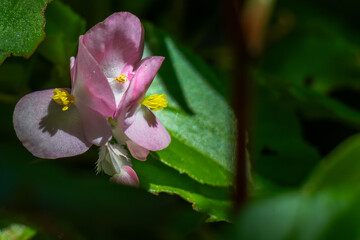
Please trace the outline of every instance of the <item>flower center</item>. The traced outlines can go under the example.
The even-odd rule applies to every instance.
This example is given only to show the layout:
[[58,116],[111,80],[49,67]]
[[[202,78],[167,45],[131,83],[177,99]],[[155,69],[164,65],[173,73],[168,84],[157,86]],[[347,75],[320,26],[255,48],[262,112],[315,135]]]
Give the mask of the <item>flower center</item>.
[[53,92],[54,96],[52,98],[56,103],[62,106],[63,106],[62,111],[66,111],[74,102],[75,104],[75,97],[67,92],[66,90],[60,89],[60,90],[56,88]]
[[110,117],[107,118],[107,119],[111,126],[113,128],[117,127],[118,124],[117,121]]
[[148,97],[143,100],[142,105],[149,107],[151,111],[157,111],[162,109],[166,107],[168,102],[165,98],[166,98],[166,96],[165,94],[159,95],[160,94],[156,94]]
[[115,78],[115,80],[120,82],[123,83],[127,82],[129,77],[127,75],[123,74],[119,75],[121,76]]

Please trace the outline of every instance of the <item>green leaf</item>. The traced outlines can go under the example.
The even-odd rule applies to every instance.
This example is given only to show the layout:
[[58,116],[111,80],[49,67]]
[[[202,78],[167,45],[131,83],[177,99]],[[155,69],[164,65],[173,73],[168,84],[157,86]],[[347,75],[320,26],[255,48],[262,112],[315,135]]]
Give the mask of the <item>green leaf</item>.
[[360,210],[359,206],[360,206],[359,196],[356,197],[352,203],[350,203],[348,207],[343,211],[327,226],[326,230],[322,236],[322,239],[327,240],[350,239],[359,239],[360,235],[359,225],[360,219]]
[[222,187],[215,187],[202,184],[190,178],[186,174],[181,174],[173,169],[170,168],[161,163],[156,153],[151,153],[146,162],[134,161],[133,160],[134,168],[138,174],[141,187],[152,193],[156,194],[162,192],[179,195],[187,201],[193,204],[192,206],[195,210],[209,214],[208,222],[216,221],[229,221],[231,217],[229,217],[232,206],[232,202],[230,198],[230,189]]
[[45,37],[44,28],[45,22],[44,13],[46,6],[51,0],[29,0],[25,1],[3,0],[0,5],[0,48],[0,63],[2,63],[6,57],[10,56],[11,54],[15,56],[23,56],[27,58],[33,53],[39,44]]
[[352,189],[355,191],[360,192],[360,187],[357,187],[357,184],[360,180],[360,160],[359,162],[360,154],[360,135],[358,134],[353,136],[347,140],[343,142],[337,147],[326,157],[318,168],[313,173],[308,181],[305,186],[305,190],[309,192],[314,192],[320,189],[335,188],[348,189]]
[[284,100],[275,94],[268,88],[258,85],[256,112],[255,119],[256,120],[255,137],[255,151],[256,167],[257,173],[265,177],[282,186],[297,186],[301,184],[316,164],[320,160],[320,156],[316,149],[304,140],[302,136],[300,123],[298,118],[295,113],[294,108],[289,102]]
[[322,94],[314,90],[299,86],[292,86],[288,91],[296,98],[298,102],[297,104],[299,109],[302,110],[303,114],[308,117],[313,119],[316,118],[323,118],[334,119],[338,121],[343,123],[348,124],[357,129],[360,129],[360,112],[357,110],[337,100]]
[[208,67],[186,49],[172,40],[169,36],[150,25],[145,25],[147,35],[145,51],[145,56],[157,55],[165,56],[165,60],[158,74],[146,95],[166,93],[169,102],[168,107],[155,113],[171,134],[172,141],[168,148],[151,154],[146,162],[133,161],[134,168],[139,177],[141,187],[152,193],[158,193],[163,192],[171,194],[177,194],[192,204],[194,209],[209,215],[208,221],[229,221],[232,204],[231,195],[234,172],[235,143],[236,137],[235,126],[236,122],[233,112],[221,94],[213,88],[219,80]]
[[155,113],[171,134],[172,142],[169,147],[157,153],[160,161],[182,173],[185,173],[198,182],[215,186],[231,186],[233,181],[236,134],[236,123],[234,114],[226,101],[213,87],[222,81],[217,78],[211,69],[204,64],[195,56],[179,44],[175,42],[167,35],[149,25],[145,24],[147,48],[145,50],[145,56],[154,55],[165,56],[165,60],[156,78],[148,91],[147,95],[167,93],[169,103],[168,107]]
[[[235,226],[231,235],[231,239],[262,240],[281,240],[294,239],[298,240],[321,239],[329,239],[325,237],[333,225],[334,222],[338,221],[340,216],[348,211],[354,199],[352,195],[348,193],[347,194],[331,191],[321,191],[314,195],[309,196],[300,192],[296,192],[284,194],[270,198],[257,201],[250,204],[243,210]],[[343,239],[353,239],[348,237],[347,232],[343,232]]]
[[4,229],[0,230],[0,239],[4,239],[5,240],[9,239],[26,240],[30,239],[36,234],[36,230],[33,229],[27,226],[18,224],[11,224],[10,226]]

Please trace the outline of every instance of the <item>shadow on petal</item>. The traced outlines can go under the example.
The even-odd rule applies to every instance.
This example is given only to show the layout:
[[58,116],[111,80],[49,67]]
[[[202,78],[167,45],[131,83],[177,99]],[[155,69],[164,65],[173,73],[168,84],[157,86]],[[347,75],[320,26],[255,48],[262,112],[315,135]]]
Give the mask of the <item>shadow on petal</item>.
[[124,132],[128,137],[131,140],[140,146],[151,151],[155,151],[163,149],[169,145],[171,138],[169,134],[165,128],[152,112],[146,107],[142,105],[136,115],[135,119],[132,124],[125,129],[124,127]]
[[158,126],[158,122],[154,114],[149,110],[150,111],[142,111],[143,116],[147,123],[149,127],[154,127],[154,128]]
[[23,97],[17,104],[14,111],[13,120],[15,130],[18,137],[26,148],[36,157],[52,159],[56,158],[74,156],[82,153],[88,150],[91,145],[85,138],[83,131],[79,113],[76,105],[72,105],[67,111],[62,111],[62,107],[57,104],[52,100],[53,90],[51,89],[31,93]]
[[76,105],[70,106],[68,110],[62,112],[62,106],[58,105],[58,104],[51,100],[49,103],[48,108],[47,115],[41,118],[39,125],[39,129],[44,133],[46,132],[52,137],[60,130],[69,134],[85,142],[86,142],[83,132],[81,128],[81,122],[78,111]]

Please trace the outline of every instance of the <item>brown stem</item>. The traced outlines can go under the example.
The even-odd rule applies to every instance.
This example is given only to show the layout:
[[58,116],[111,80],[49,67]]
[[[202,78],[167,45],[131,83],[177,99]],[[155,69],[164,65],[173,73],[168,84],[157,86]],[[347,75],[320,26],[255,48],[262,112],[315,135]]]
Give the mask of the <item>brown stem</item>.
[[245,0],[221,0],[222,5],[224,24],[233,47],[235,63],[234,61],[233,84],[232,88],[233,90],[232,101],[236,117],[237,117],[237,125],[238,135],[237,139],[236,168],[236,179],[235,177],[236,190],[234,198],[234,204],[235,210],[239,210],[245,202],[247,198],[246,155],[246,140],[245,133],[247,129],[249,98],[249,81],[250,83],[249,74],[249,63],[250,59],[247,50],[241,22],[242,17],[241,15]]

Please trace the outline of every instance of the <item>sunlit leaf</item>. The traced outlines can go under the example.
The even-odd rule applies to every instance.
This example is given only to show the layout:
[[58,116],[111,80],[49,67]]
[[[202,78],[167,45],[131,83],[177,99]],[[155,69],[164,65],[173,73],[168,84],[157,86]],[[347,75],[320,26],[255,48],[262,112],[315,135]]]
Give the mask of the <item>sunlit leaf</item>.
[[235,151],[235,116],[225,99],[214,89],[212,81],[220,82],[210,68],[205,65],[193,64],[198,58],[191,54],[165,34],[157,30],[150,25],[146,25],[147,40],[148,46],[146,50],[146,55],[156,55],[165,56],[165,60],[159,72],[158,77],[154,81],[147,94],[167,93],[169,102],[168,107],[156,113],[162,122],[169,131],[172,137],[172,142],[169,147],[157,153],[160,161],[173,168],[188,175],[192,178],[201,183],[217,186],[227,186],[232,185]]
[[51,0],[32,0],[24,1],[2,0],[0,7],[0,63],[2,63],[6,57],[11,55],[18,56],[30,57],[45,36],[44,30],[45,22],[44,13],[46,6]]

